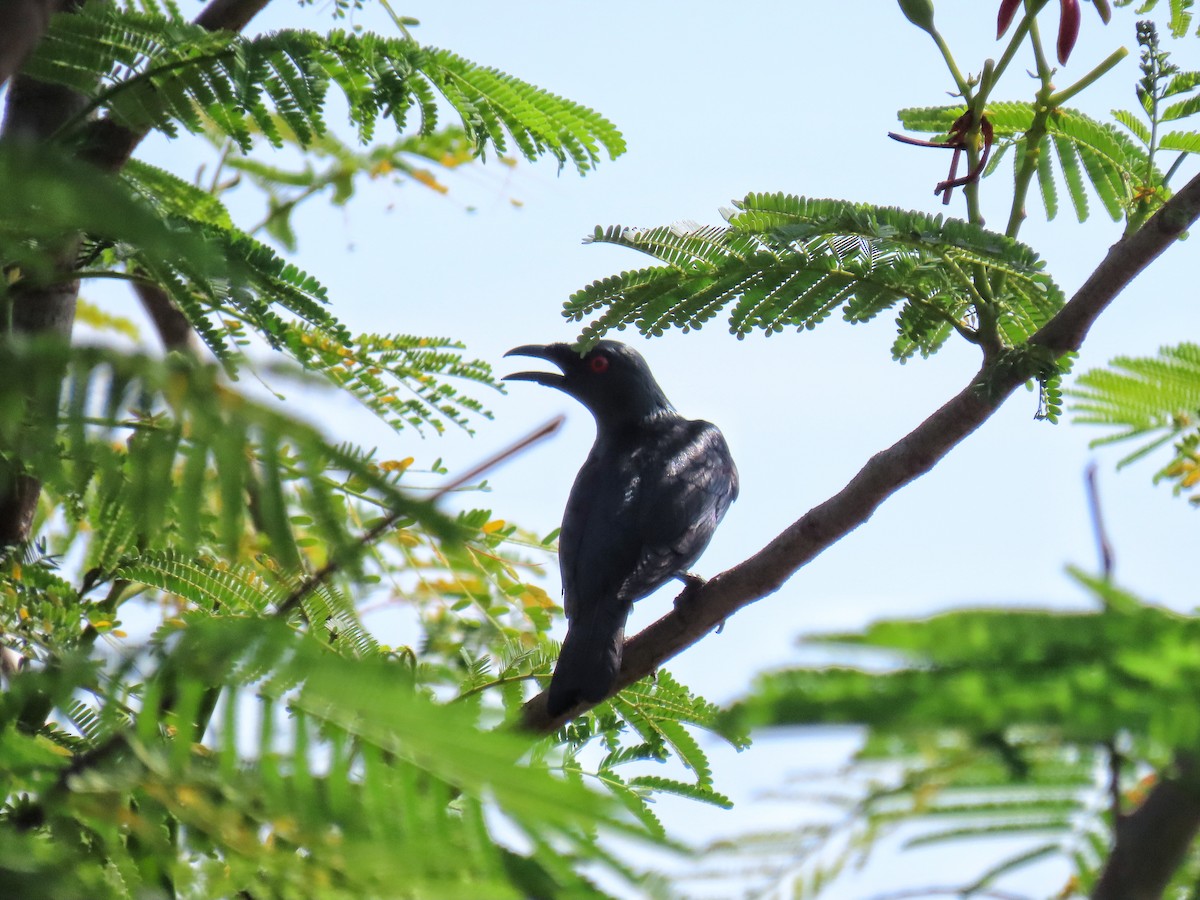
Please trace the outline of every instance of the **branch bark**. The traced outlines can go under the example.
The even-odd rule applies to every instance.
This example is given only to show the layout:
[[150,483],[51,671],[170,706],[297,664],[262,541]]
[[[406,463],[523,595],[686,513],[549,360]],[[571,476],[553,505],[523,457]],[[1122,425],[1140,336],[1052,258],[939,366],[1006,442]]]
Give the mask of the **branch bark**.
[[194,356],[198,352],[193,330],[187,318],[160,286],[143,282],[134,282],[134,289],[144,310],[151,320],[167,352],[175,351]]
[[[0,140],[33,143],[47,140],[84,108],[85,98],[69,89],[18,75],[9,88]],[[14,289],[11,293],[13,334],[56,333],[69,341],[72,330],[79,286],[78,280],[53,285]],[[0,467],[0,548],[29,541],[42,485],[22,472],[19,459]],[[110,174],[121,170],[146,133],[133,131],[108,118],[100,118],[87,125],[80,156]],[[241,30],[270,0],[212,0],[195,21],[209,30]],[[20,11],[0,1],[0,48],[0,65],[4,64],[6,47],[9,55],[27,54],[45,29],[45,23],[25,22],[20,35],[6,35],[5,24],[16,24]],[[158,297],[143,298],[166,344],[181,342],[178,320],[171,317],[173,307],[157,303]],[[63,246],[64,270],[71,270],[78,239],[66,239]],[[81,0],[39,0],[48,7],[68,9],[78,5]],[[33,0],[19,0],[27,5]],[[9,46],[19,36],[19,43]]]
[[51,16],[63,7],[63,0],[5,0],[0,6],[0,86],[17,72],[47,30]]
[[224,31],[241,32],[257,14],[269,4],[270,0],[212,0],[196,18],[193,23],[211,31]]
[[[698,590],[688,590],[686,601],[625,643],[622,665],[613,693],[653,673],[659,666],[696,642],[742,608],[778,590],[800,568],[865,521],[892,494],[936,465],[951,449],[985,422],[1029,375],[1022,367],[1013,367],[1002,357],[987,362],[960,393],[899,441],[874,456],[841,491],[800,518],[754,556],[713,578]],[[1200,178],[1194,178],[1137,232],[1112,246],[1103,261],[1059,313],[1030,339],[1030,344],[1056,358],[1079,348],[1096,318],[1135,277],[1200,217]],[[523,706],[520,727],[535,733],[549,733],[592,705],[584,704],[559,717],[547,715],[544,691]]]
[[1200,774],[1197,757],[1186,754],[1176,756],[1173,774],[1161,779],[1136,811],[1116,820],[1114,845],[1092,896],[1093,900],[1157,900],[1161,898],[1200,830]]
[[[17,75],[9,86],[0,140],[12,144],[36,144],[47,140],[59,127],[82,109],[85,99],[78,93],[67,88],[40,82],[23,75]],[[19,282],[9,290],[12,333],[21,335],[57,334],[68,340],[73,326],[79,283],[74,280],[52,285],[24,285]],[[40,482],[26,474],[19,460],[5,460],[0,465],[0,549],[29,541],[41,490]],[[78,248],[78,237],[66,236],[57,251],[62,270],[70,270]]]

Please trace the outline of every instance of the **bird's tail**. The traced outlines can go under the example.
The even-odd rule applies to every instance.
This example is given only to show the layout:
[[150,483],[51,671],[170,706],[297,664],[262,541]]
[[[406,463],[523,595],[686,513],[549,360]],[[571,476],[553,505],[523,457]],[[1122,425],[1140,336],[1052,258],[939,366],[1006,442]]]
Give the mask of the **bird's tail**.
[[550,682],[547,709],[552,718],[583,701],[598,702],[608,695],[620,667],[624,637],[624,627],[630,609],[617,603],[595,604],[591,609],[577,613],[571,622]]

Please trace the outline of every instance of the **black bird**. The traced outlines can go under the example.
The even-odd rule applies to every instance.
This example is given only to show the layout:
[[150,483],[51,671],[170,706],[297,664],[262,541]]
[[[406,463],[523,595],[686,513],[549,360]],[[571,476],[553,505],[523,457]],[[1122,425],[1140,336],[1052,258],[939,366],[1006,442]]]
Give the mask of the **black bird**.
[[709,422],[683,419],[672,407],[640,354],[622,343],[604,340],[582,356],[567,343],[519,346],[505,354],[540,358],[555,364],[563,373],[519,372],[505,379],[531,381],[563,391],[586,405],[596,420],[596,441],[576,478],[564,514],[559,541],[561,571],[568,630],[549,688],[548,712],[553,717],[583,701],[597,702],[608,695],[620,666],[625,624],[632,604],[673,578],[683,578],[704,550],[738,490],[738,473],[721,432]]

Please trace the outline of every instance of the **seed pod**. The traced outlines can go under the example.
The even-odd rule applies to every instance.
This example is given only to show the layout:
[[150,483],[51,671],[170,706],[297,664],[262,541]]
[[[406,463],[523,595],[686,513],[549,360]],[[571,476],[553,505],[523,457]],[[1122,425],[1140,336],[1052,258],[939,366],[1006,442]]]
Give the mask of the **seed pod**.
[[1015,16],[1016,11],[1022,6],[1022,0],[1002,0],[997,20],[997,39],[1003,36],[1010,26]]
[[934,30],[933,20],[934,12],[932,0],[897,0],[903,13],[909,21],[926,32],[933,34]]
[[1107,24],[1110,22],[1112,14],[1109,0],[1092,0],[1098,12],[1103,23]]
[[1079,0],[1061,0],[1060,20],[1057,44],[1057,55],[1059,63],[1065,65],[1078,37],[1081,19]]

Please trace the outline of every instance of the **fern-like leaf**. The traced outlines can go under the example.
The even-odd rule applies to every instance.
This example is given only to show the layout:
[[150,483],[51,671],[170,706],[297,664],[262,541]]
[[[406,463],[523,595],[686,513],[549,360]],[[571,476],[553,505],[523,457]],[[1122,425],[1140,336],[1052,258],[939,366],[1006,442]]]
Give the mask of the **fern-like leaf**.
[[[1195,659],[1182,650],[1200,636],[1200,619],[1153,606],[1101,579],[1073,573],[1098,607],[1091,612],[960,610],[927,619],[878,622],[861,632],[823,637],[822,664],[761,676],[751,696],[735,706],[729,715],[744,724],[785,725],[871,724],[851,775],[863,781],[863,798],[851,805],[850,816],[868,848],[888,828],[922,826],[907,846],[951,845],[989,835],[1022,836],[1031,842],[981,875],[963,894],[979,891],[1001,875],[1052,855],[1071,860],[1081,885],[1093,880],[1110,848],[1111,780],[1136,790],[1130,775],[1141,765],[1169,759],[1176,748],[1192,747],[1200,731],[1200,714],[1176,714],[1174,703],[1186,703],[1198,672]],[[1123,758],[1112,758],[1102,747],[1122,735],[1136,735]],[[1151,712],[1143,701],[1147,690],[1167,700],[1167,706]],[[831,645],[848,647],[840,665],[831,665]],[[841,772],[836,781],[843,791],[848,773]]]
[[1015,241],[962,222],[902,210],[776,194],[751,194],[738,203],[725,228],[598,228],[591,239],[639,250],[667,264],[610,277],[576,292],[565,305],[564,315],[577,321],[601,312],[584,330],[580,342],[590,345],[611,329],[634,324],[645,334],[657,334],[669,327],[698,328],[728,305],[730,331],[740,337],[759,329],[770,335],[786,328],[811,329],[839,309],[848,322],[865,322],[897,306],[899,335],[892,351],[897,360],[935,352],[952,330],[979,341],[970,324],[979,301],[972,276],[981,270],[1005,285],[1005,295],[996,301],[997,339],[1011,347],[1026,339],[1063,304],[1061,292],[1042,271],[1042,264],[1031,250]]
[[531,160],[545,153],[586,173],[605,153],[614,158],[624,151],[624,141],[612,124],[592,110],[539,89],[503,72],[477,65],[441,49],[423,48],[411,40],[333,31],[327,35],[287,29],[249,38],[230,32],[211,32],[165,12],[146,12],[92,2],[74,13],[57,15],[26,69],[33,77],[70,86],[92,98],[91,108],[102,108],[127,127],[139,130],[157,128],[172,136],[179,127],[198,134],[213,125],[246,150],[255,130],[279,146],[283,138],[276,123],[282,121],[303,146],[326,132],[324,109],[330,84],[340,87],[361,140],[369,141],[379,118],[387,116],[402,130],[414,109],[419,112],[418,133],[429,134],[437,127],[437,92],[451,105],[481,154],[488,146],[503,154],[509,134],[519,152]]
[[1093,446],[1142,439],[1144,443],[1119,461],[1118,466],[1123,466],[1142,458],[1171,441],[1176,440],[1174,457],[1156,476],[1155,480],[1167,479],[1173,482],[1177,494],[1192,488],[1200,481],[1200,458],[1197,451],[1200,444],[1200,347],[1191,343],[1162,348],[1157,357],[1143,358],[1120,357],[1112,361],[1109,368],[1093,370],[1081,375],[1068,394],[1075,399],[1072,408],[1077,422],[1105,426],[1116,431],[1091,442]]
[[[95,508],[99,532],[89,551],[90,566],[107,571],[131,551],[174,548],[188,553],[203,539],[234,552],[244,538],[246,527],[255,527],[282,569],[294,571],[304,554],[288,521],[289,510],[305,511],[310,531],[330,552],[352,563],[363,550],[341,510],[345,500],[345,481],[354,478],[354,495],[402,512],[432,534],[452,538],[460,533],[447,520],[397,489],[395,478],[348,449],[328,443],[317,430],[231,391],[217,379],[215,371],[175,357],[163,361],[106,349],[39,343],[0,348],[0,367],[12,374],[0,384],[0,448],[25,462],[51,492],[79,498],[76,502]],[[61,384],[68,401],[57,411],[53,396]],[[260,475],[264,461],[283,472],[282,477]],[[60,446],[58,454],[38,454],[33,447]]]
[[308,369],[319,372],[351,393],[383,420],[396,429],[431,427],[440,434],[445,428],[444,419],[471,432],[471,416],[492,417],[479,402],[465,395],[450,380],[461,380],[498,388],[490,366],[483,361],[463,358],[461,344],[445,338],[426,338],[407,335],[364,335],[340,341],[311,328],[294,334],[289,339],[289,352]]

